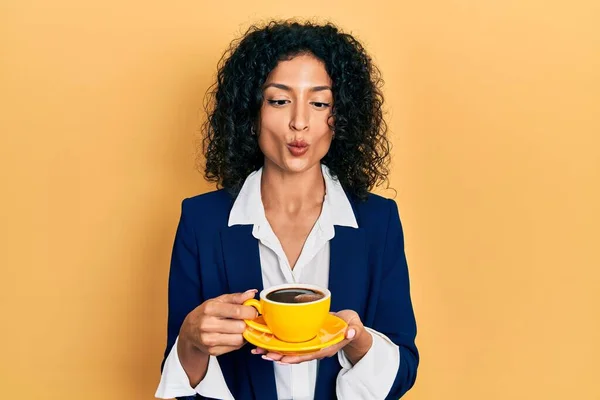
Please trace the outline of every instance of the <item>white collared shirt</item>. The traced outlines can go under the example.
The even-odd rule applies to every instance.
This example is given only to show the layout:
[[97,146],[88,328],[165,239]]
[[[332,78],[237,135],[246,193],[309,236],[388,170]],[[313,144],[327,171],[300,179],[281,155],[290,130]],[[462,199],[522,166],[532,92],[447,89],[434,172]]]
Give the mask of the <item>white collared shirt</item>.
[[[296,265],[292,269],[280,243],[267,220],[261,196],[262,168],[247,177],[230,213],[228,225],[253,225],[252,235],[259,240],[259,251],[263,285],[265,289],[282,283],[308,283],[328,287],[330,252],[329,242],[335,235],[334,225],[359,228],[351,205],[339,181],[332,177],[327,167],[322,165],[326,191],[321,213],[307,238]],[[337,377],[336,388],[337,399],[384,399],[392,386],[400,363],[398,347],[384,335],[366,327],[373,337],[372,347],[354,367],[342,351],[338,351],[338,359],[342,368]],[[225,382],[217,357],[210,356],[206,376],[194,389],[190,385],[189,380],[179,360],[176,341],[165,362],[160,383],[155,395],[159,398],[169,398],[199,394],[208,397],[220,399],[234,399]],[[318,361],[313,361],[292,365],[274,365],[278,400],[312,400],[314,396]]]

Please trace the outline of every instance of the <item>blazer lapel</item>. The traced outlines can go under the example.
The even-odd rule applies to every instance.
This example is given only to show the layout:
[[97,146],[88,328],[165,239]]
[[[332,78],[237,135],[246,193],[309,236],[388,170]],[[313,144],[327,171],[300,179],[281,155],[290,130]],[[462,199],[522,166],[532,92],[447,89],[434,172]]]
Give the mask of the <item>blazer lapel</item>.
[[[252,234],[252,225],[236,225],[225,229],[221,233],[225,275],[228,287],[229,293],[243,292],[249,289],[256,289],[260,292],[263,288],[258,241]],[[277,396],[273,365],[270,361],[263,360],[260,356],[251,354],[249,345],[239,350],[248,354],[243,355],[246,362],[246,368],[238,368],[231,357],[227,357],[230,373],[225,376],[227,381],[229,375],[228,385],[233,388],[240,384],[241,380],[246,379],[245,373],[249,375],[251,388],[254,393],[254,399],[276,400]],[[244,397],[242,393],[234,394],[234,397]],[[233,376],[239,377],[238,382],[234,382]]]
[[[331,311],[335,312],[350,308],[363,317],[367,300],[366,296],[369,283],[366,236],[364,229],[339,226],[335,226],[335,236],[330,242],[330,258],[329,289],[331,293]],[[340,368],[337,357],[322,359],[319,364],[315,395],[315,400],[325,400],[335,397],[335,383],[333,388],[329,384],[335,381]]]
[[235,225],[225,229],[221,233],[222,246],[225,270],[225,276],[231,293],[239,292],[243,292],[249,289],[258,289],[259,291],[263,289],[258,240],[252,236],[252,225]]

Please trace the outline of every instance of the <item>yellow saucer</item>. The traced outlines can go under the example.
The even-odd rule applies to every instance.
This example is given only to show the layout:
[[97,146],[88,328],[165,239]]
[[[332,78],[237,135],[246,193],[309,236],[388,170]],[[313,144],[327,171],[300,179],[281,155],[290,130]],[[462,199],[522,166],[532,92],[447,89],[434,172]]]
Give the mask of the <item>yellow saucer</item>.
[[[297,343],[284,342],[271,334],[260,332],[248,326],[242,335],[248,342],[256,346],[264,349],[282,354],[293,355],[307,354],[338,343],[344,340],[347,326],[346,322],[340,318],[329,313],[322,327],[316,337],[308,341]],[[259,316],[254,320],[259,323],[265,324],[263,317]]]

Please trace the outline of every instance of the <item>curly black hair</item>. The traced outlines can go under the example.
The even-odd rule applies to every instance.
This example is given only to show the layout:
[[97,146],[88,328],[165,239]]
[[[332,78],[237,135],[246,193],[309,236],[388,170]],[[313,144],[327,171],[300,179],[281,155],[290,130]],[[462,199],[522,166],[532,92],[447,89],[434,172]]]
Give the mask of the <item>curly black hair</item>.
[[[264,157],[259,147],[257,137],[251,134],[251,129],[256,126],[263,99],[262,87],[268,75],[281,60],[288,60],[300,54],[310,54],[323,62],[333,84],[332,88],[334,103],[332,112],[335,137],[328,152],[322,161],[338,179],[346,191],[357,199],[364,200],[372,188],[388,182],[390,144],[386,136],[387,126],[383,118],[382,106],[383,102],[381,74],[361,45],[352,35],[342,32],[333,23],[320,24],[309,22],[300,23],[295,21],[272,21],[264,25],[252,25],[241,38],[234,40],[219,62],[216,82],[208,90],[205,107],[208,118],[202,128],[203,138],[202,147],[205,159],[204,177],[236,196],[248,175],[263,165]],[[199,154],[199,164],[203,154]]]

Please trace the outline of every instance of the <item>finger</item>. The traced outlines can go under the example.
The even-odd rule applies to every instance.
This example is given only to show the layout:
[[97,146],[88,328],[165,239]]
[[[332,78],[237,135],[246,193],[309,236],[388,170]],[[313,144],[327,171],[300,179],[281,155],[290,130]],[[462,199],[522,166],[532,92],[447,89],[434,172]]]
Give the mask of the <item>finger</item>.
[[216,317],[223,318],[228,318],[240,320],[245,319],[252,319],[256,318],[258,314],[255,308],[251,306],[247,306],[236,304],[215,301],[207,304],[205,310],[205,314]]
[[[339,343],[320,350],[315,352],[303,355],[285,355],[277,359],[280,362],[288,364],[296,364],[313,360],[316,360],[334,356],[340,350],[346,345],[348,341],[343,341]],[[270,353],[266,355],[270,358]]]
[[245,342],[243,336],[240,334],[211,333],[210,333],[203,336],[202,340],[203,344],[209,348],[220,347],[224,346],[235,347],[239,347],[243,346]]
[[[263,354],[262,357],[265,360],[274,362],[285,365],[292,364],[299,364],[299,363],[316,359],[324,358],[325,357],[307,356],[288,356],[278,353],[274,353],[270,352],[272,353]],[[284,362],[287,360],[291,360],[293,362]]]
[[320,351],[304,355],[283,355],[276,353],[268,353],[266,356],[274,361],[279,362],[283,364],[297,364],[310,361],[315,360],[321,359],[327,357],[326,353]]
[[204,319],[200,326],[201,331],[205,332],[216,333],[221,333],[240,334],[244,332],[246,328],[246,323],[241,320],[220,318],[211,316]]
[[243,346],[216,346],[208,349],[208,353],[213,356],[218,356],[237,350]]
[[325,356],[318,356],[315,354],[309,354],[311,355],[293,356],[287,356],[281,357],[278,361],[279,363],[284,364],[298,364],[309,361],[316,360],[323,358],[325,358]]
[[270,361],[274,361],[279,362],[285,364],[296,364],[322,358],[329,357],[336,354],[342,346],[335,345],[308,354],[300,355],[287,355],[275,352],[269,352],[262,349],[266,354],[262,353],[254,352],[254,354],[263,354],[263,358]]
[[304,355],[285,355],[277,360],[280,362],[287,364],[297,364],[314,360],[318,360],[335,355],[338,351],[330,351],[320,350],[320,351]]
[[243,293],[239,293],[225,294],[215,298],[215,300],[220,302],[227,303],[237,304],[241,304],[247,300],[255,297],[255,294],[259,291],[256,289],[250,289]]
[[272,361],[279,361],[284,357],[282,354],[274,352],[267,352],[267,354],[263,355],[263,359],[266,355],[267,359],[268,359]]

